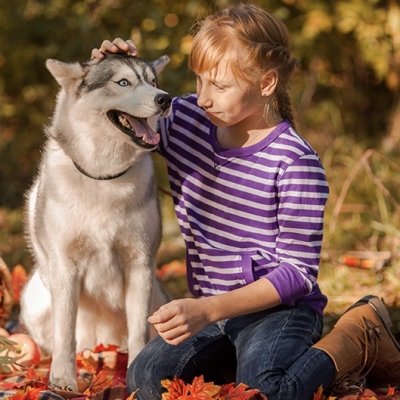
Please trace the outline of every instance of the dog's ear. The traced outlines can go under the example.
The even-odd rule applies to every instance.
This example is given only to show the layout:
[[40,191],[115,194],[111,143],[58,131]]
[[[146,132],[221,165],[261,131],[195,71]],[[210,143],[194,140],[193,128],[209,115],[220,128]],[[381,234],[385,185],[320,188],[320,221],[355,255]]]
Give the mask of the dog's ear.
[[46,66],[47,68],[59,84],[61,86],[66,90],[72,86],[75,88],[77,84],[81,81],[84,75],[84,70],[82,65],[78,62],[74,63],[65,63],[57,60],[51,59],[46,60]]
[[148,64],[150,64],[150,65],[154,70],[157,76],[163,70],[165,66],[169,63],[170,59],[168,56],[165,55],[154,61]]

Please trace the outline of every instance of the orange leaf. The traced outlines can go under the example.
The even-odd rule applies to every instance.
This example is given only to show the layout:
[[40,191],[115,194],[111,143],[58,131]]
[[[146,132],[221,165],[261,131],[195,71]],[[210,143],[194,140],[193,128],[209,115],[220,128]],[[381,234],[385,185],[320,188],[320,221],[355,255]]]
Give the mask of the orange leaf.
[[323,392],[323,388],[321,384],[318,388],[317,393],[314,394],[313,399],[314,400],[322,400],[324,399]]
[[48,382],[48,378],[44,376],[44,375],[40,373],[33,367],[29,367],[25,374],[27,379],[29,380],[31,385],[42,390],[47,389]]
[[182,261],[176,260],[175,260],[167,264],[162,265],[160,269],[157,269],[156,273],[159,279],[165,280],[171,277],[172,276],[184,276],[186,273],[186,263]]
[[23,266],[19,264],[12,269],[11,274],[12,285],[14,302],[19,303],[20,302],[21,292],[25,284],[27,279],[27,275],[25,270]]
[[42,389],[27,387],[25,391],[25,392],[21,390],[18,391],[10,397],[7,399],[18,400],[37,400]]
[[7,399],[16,400],[23,400],[27,398],[25,391],[21,390],[19,390],[10,397]]
[[80,369],[84,369],[93,374],[96,372],[98,363],[92,358],[88,358],[84,356],[81,354],[77,354],[76,358],[77,368]]
[[202,375],[198,377],[195,377],[191,385],[189,383],[187,386],[189,390],[190,396],[186,395],[181,397],[182,400],[186,399],[195,400],[210,400],[215,399],[215,395],[219,393],[221,389],[221,386],[214,385],[213,381],[208,383],[204,382],[204,376]]
[[84,377],[84,381],[89,385],[83,393],[86,395],[92,395],[101,391],[107,388],[111,385],[112,381],[112,378],[108,376],[107,371],[100,371],[98,375],[93,375],[87,382]]
[[0,389],[6,390],[19,389],[25,389],[32,387],[36,388],[40,390],[48,390],[48,378],[37,372],[33,367],[29,367],[25,373],[25,379],[21,381],[17,382],[12,382],[0,381]]
[[180,399],[180,397],[187,394],[188,390],[187,386],[184,382],[184,381],[180,379],[176,376],[175,375],[172,381],[167,379],[161,381],[161,385],[168,390],[168,392],[162,394],[162,400],[176,400]]
[[109,344],[106,346],[105,347],[102,343],[94,347],[93,352],[94,353],[100,353],[104,351],[117,351],[119,348],[119,346],[115,345]]
[[395,391],[394,388],[389,386],[388,392],[387,395],[395,395]]
[[135,400],[135,395],[138,391],[140,389],[137,389],[137,390],[131,393],[126,399],[127,400]]
[[30,388],[28,387],[26,391],[26,394],[28,394],[27,400],[37,400],[39,397],[40,392],[44,390],[40,388]]
[[21,385],[21,382],[17,383],[18,382],[5,381],[1,381],[0,384],[0,389],[5,391],[10,390],[17,389],[22,387],[25,386],[25,382],[24,381]]
[[242,383],[239,384],[236,388],[234,384],[232,384],[224,385],[221,390],[219,394],[219,399],[224,400],[238,399],[242,400],[246,400],[252,398],[250,397],[260,392],[258,389],[253,389],[247,390],[248,386]]

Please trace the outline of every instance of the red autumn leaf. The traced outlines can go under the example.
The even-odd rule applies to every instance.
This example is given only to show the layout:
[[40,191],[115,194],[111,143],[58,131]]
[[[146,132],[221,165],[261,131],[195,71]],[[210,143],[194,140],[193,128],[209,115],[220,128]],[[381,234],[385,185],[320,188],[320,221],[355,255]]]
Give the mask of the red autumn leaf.
[[9,390],[18,389],[25,386],[26,384],[26,382],[19,382],[1,381],[0,384],[0,390],[5,390],[5,391]]
[[223,385],[221,391],[220,391],[218,399],[223,400],[231,400],[235,399],[246,400],[252,398],[250,397],[260,392],[258,389],[252,389],[248,390],[248,386],[242,383],[239,384],[236,388],[234,384]]
[[221,396],[219,397],[225,398],[223,397],[230,393],[235,389],[235,383],[228,383],[230,384],[226,384],[222,385],[219,395]]
[[89,358],[85,357],[81,354],[77,354],[76,359],[77,368],[79,369],[83,369],[93,374],[95,373],[97,369],[98,363],[97,361],[93,360],[93,358]]
[[185,384],[183,380],[179,379],[176,375],[172,381],[167,379],[161,381],[161,385],[169,391],[167,392],[162,394],[162,400],[177,400],[181,398],[181,396],[186,395],[188,391],[187,385]]
[[394,388],[389,386],[388,392],[387,395],[395,395],[395,391]]
[[19,390],[10,397],[7,399],[16,400],[25,400],[27,398],[27,394],[23,390]]
[[37,400],[39,397],[40,392],[44,390],[40,388],[32,388],[28,387],[26,390],[26,394],[29,395],[25,398],[28,400]]
[[33,388],[41,390],[48,390],[48,378],[44,376],[40,373],[35,370],[34,367],[31,367],[26,370],[25,375],[25,379],[19,382],[10,382],[4,381],[0,382],[0,389],[6,390],[21,389],[25,389],[30,388],[31,391]]
[[15,400],[38,400],[40,392],[43,390],[38,388],[27,387],[24,391],[20,390],[18,391],[10,397],[8,397],[8,399]]
[[[377,400],[377,398],[382,398],[370,389],[365,389],[360,397],[360,400],[366,399],[371,400]],[[387,398],[386,396],[382,396],[383,398]],[[389,398],[391,398],[390,396]]]
[[[323,393],[323,389],[322,385],[320,385],[317,390],[317,393],[314,393],[313,400],[340,400],[336,397],[326,397]],[[344,400],[344,398],[341,399]]]
[[116,351],[120,348],[118,347],[120,346],[109,344],[106,346],[102,345],[104,344],[100,344],[96,346],[95,346],[93,350],[92,349],[93,353],[100,353],[106,351]]
[[211,400],[216,398],[215,395],[219,394],[220,390],[221,390],[221,386],[216,385],[212,382],[204,382],[204,376],[202,375],[198,377],[195,377],[192,383],[187,385],[188,390],[188,394],[181,396],[179,400]]
[[27,280],[27,275],[25,270],[23,266],[19,264],[12,269],[11,273],[11,277],[13,293],[13,298],[15,303],[17,304],[20,302],[21,292]]
[[34,367],[31,367],[26,370],[24,379],[18,382],[4,381],[0,381],[0,389],[5,390],[21,389],[32,388],[36,388],[40,390],[48,390],[48,377],[43,376],[43,375],[35,370]]
[[99,374],[93,376],[87,380],[84,379],[88,386],[83,393],[86,395],[92,395],[101,391],[102,391],[110,386],[112,382],[112,377],[108,376],[108,375],[107,371],[100,371]]
[[177,260],[175,260],[167,264],[162,265],[160,269],[157,269],[156,273],[159,279],[166,280],[169,278],[173,276],[184,276],[186,273],[186,266],[185,262]]
[[48,385],[48,377],[46,377],[42,374],[37,371],[34,367],[29,367],[27,371],[26,372],[26,378],[31,382],[29,382],[33,387],[42,389],[43,390],[47,389]]

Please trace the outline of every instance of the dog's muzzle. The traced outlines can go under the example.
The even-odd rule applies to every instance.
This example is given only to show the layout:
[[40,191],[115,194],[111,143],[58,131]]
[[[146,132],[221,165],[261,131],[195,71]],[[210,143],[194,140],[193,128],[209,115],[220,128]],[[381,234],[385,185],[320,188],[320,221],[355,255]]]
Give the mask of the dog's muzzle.
[[[119,110],[108,110],[107,115],[111,122],[121,131],[130,137],[137,146],[145,150],[154,150],[158,145],[160,138],[159,134],[154,131],[147,122],[147,118],[138,117]],[[164,117],[168,116],[171,109],[172,98],[166,93],[159,93],[154,98],[154,102],[160,112],[154,114],[154,116],[158,114]]]

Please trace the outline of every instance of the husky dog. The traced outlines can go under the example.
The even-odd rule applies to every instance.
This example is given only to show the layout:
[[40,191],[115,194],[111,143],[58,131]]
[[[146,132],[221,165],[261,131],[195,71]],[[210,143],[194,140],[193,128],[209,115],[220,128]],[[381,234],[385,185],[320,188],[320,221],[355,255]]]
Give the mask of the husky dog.
[[21,320],[39,346],[52,355],[50,382],[52,389],[77,390],[76,373],[76,352],[100,344],[114,344],[128,350],[130,363],[147,342],[149,333],[147,318],[150,313],[153,292],[160,288],[154,286],[155,268],[155,257],[161,238],[160,213],[150,151],[156,148],[160,137],[155,132],[158,116],[168,116],[171,105],[171,97],[157,87],[157,75],[169,61],[167,55],[151,63],[126,55],[107,55],[103,61],[93,60],[83,63],[66,63],[47,59],[46,66],[60,86],[53,118],[46,130],[47,137],[38,174],[27,196],[27,237],[36,262],[33,274],[25,288],[21,303]]

